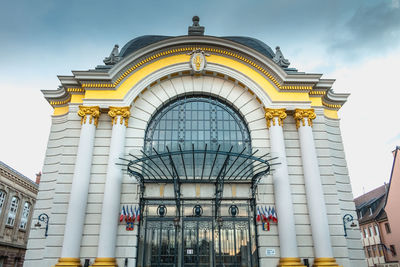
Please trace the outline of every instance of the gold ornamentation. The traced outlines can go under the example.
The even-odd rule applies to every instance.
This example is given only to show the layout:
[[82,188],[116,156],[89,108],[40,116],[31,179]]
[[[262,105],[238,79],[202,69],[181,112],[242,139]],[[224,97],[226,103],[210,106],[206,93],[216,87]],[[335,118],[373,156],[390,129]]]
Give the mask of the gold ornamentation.
[[91,266],[105,266],[114,267],[118,267],[117,263],[115,258],[110,258],[112,257],[107,258],[106,257],[102,258],[96,258],[94,264]]
[[302,264],[300,258],[290,257],[286,257],[288,258],[280,258],[279,262],[278,267],[285,267],[300,266],[304,267],[306,266]]
[[82,267],[81,263],[79,258],[70,258],[64,257],[66,258],[59,258],[59,260],[57,264],[53,267],[60,267],[58,266],[69,267]]
[[97,128],[98,123],[98,119],[100,115],[100,113],[99,106],[79,106],[79,109],[78,114],[81,118],[81,124],[85,124],[87,119],[88,114],[89,116],[89,124],[91,124],[93,120],[94,122],[94,124]]
[[315,115],[314,109],[295,109],[294,116],[295,121],[296,119],[296,124],[297,130],[300,126],[300,121],[301,121],[303,126],[305,126],[305,118],[307,118],[308,124],[311,128],[312,126],[312,120],[316,118],[316,113]]
[[115,124],[117,124],[118,118],[119,115],[121,117],[120,122],[120,124],[122,124],[124,119],[125,123],[125,126],[128,127],[128,122],[130,115],[130,108],[129,106],[121,107],[117,107],[109,106],[110,110],[109,110],[108,114],[112,119],[112,125]]
[[271,126],[271,120],[274,126],[275,126],[276,123],[274,118],[277,117],[278,119],[279,126],[282,126],[283,124],[283,120],[287,117],[286,110],[285,108],[278,109],[274,109],[266,108],[265,111],[265,117],[267,121],[267,128],[270,128]]

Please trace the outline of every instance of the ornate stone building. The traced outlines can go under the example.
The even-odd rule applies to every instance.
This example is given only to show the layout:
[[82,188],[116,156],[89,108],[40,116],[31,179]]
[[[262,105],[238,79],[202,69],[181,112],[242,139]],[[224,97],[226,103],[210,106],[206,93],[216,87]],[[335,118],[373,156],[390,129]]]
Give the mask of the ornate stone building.
[[14,266],[12,267],[22,266],[24,259],[32,216],[32,212],[38,190],[38,185],[31,180],[4,163],[0,161],[0,266]]
[[275,52],[268,46],[255,38],[206,36],[196,16],[186,36],[142,36],[129,41],[120,51],[117,45],[103,65],[87,71],[73,71],[73,76],[59,76],[61,86],[56,90],[42,92],[54,109],[52,124],[35,215],[45,212],[51,217],[47,239],[40,231],[32,229],[25,266],[171,266],[303,266],[308,263],[317,266],[366,266],[358,229],[349,229],[345,238],[342,218],[346,214],[356,215],[340,132],[338,110],[346,101],[348,94],[339,94],[332,91],[334,80],[321,78],[322,74],[307,74],[290,67],[278,46]]

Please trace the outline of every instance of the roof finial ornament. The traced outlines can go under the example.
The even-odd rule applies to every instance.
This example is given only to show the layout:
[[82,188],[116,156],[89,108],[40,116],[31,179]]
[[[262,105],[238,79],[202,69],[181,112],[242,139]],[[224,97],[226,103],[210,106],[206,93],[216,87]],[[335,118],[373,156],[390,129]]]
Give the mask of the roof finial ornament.
[[114,48],[113,48],[111,53],[109,57],[107,57],[102,61],[107,65],[113,65],[117,63],[121,58],[119,56],[119,49],[118,51],[119,45],[117,44],[115,44]]
[[289,60],[285,58],[284,57],[281,51],[279,46],[277,46],[276,49],[275,56],[273,57],[273,61],[283,68],[287,68],[290,64]]
[[204,34],[205,27],[199,25],[200,18],[197,16],[192,17],[193,25],[188,27],[188,35],[198,35],[203,36]]

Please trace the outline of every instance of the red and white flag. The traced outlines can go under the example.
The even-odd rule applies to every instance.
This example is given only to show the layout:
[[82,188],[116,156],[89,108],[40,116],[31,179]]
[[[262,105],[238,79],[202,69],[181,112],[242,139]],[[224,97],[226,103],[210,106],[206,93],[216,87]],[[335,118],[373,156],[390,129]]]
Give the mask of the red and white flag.
[[140,219],[140,206],[138,206],[136,215],[136,219],[139,223]]
[[261,215],[259,209],[259,207],[257,207],[257,212],[256,221],[259,222],[261,221]]
[[123,206],[121,210],[119,221],[120,220],[121,223],[123,221],[126,214],[125,211],[125,207]]
[[277,215],[275,210],[273,206],[271,211],[272,215],[272,221],[275,223],[279,222],[278,221]]

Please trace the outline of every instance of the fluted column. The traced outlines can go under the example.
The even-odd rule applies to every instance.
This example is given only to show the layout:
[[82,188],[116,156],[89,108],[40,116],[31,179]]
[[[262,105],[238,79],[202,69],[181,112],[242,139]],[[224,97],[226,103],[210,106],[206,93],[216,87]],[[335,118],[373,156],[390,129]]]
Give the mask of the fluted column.
[[269,130],[271,149],[271,154],[275,157],[279,158],[279,164],[275,166],[275,170],[273,173],[273,178],[275,202],[277,213],[280,223],[278,223],[278,230],[280,245],[280,261],[278,266],[302,266],[298,253],[295,226],[293,206],[290,185],[287,162],[285,148],[283,130],[283,121],[287,116],[285,109],[266,109],[265,115],[267,122],[267,126]]
[[130,114],[130,106],[126,107],[111,107],[108,113],[112,120],[112,132],[110,148],[108,162],[105,189],[103,201],[99,240],[97,257],[94,264],[91,266],[111,266],[116,267],[115,250],[118,226],[122,177],[122,172],[120,166],[116,165],[118,161],[119,157],[123,156],[125,141],[126,130]]
[[294,116],[299,135],[302,160],[308,209],[311,224],[312,236],[314,244],[315,258],[313,266],[338,266],[333,256],[328,220],[324,197],[316,150],[312,130],[312,120],[316,118],[316,115],[313,109],[295,109]]
[[79,257],[86,210],[91,169],[92,162],[95,133],[100,113],[98,106],[79,106],[78,114],[81,118],[81,124],[82,126],[80,136],[78,149],[72,183],[65,228],[63,244],[60,260],[55,266],[81,266]]

